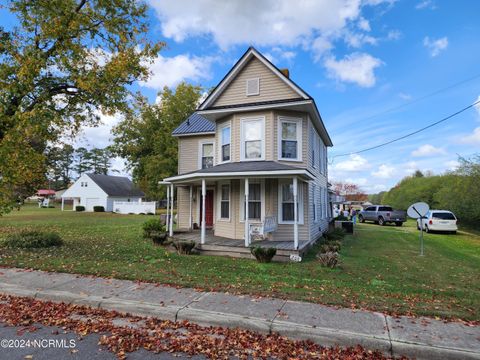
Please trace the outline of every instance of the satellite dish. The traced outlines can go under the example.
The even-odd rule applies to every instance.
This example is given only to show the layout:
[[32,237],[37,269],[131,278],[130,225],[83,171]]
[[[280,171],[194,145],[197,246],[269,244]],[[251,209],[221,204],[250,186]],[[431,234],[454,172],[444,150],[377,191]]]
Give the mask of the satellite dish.
[[408,208],[407,213],[409,217],[416,219],[423,217],[427,214],[430,209],[428,204],[423,202],[418,202],[413,204]]

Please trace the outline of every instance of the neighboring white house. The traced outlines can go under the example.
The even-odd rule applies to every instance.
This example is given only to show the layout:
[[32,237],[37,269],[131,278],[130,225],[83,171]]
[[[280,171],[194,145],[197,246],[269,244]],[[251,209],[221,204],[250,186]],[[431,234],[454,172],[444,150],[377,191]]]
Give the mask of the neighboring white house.
[[83,174],[75,183],[62,194],[62,211],[64,208],[64,201],[68,199],[73,199],[73,211],[77,205],[85,206],[85,211],[93,211],[93,206],[103,206],[106,211],[110,212],[114,210],[113,207],[114,202],[140,202],[145,194],[134,185],[132,181],[125,177],[113,176],[98,174]]

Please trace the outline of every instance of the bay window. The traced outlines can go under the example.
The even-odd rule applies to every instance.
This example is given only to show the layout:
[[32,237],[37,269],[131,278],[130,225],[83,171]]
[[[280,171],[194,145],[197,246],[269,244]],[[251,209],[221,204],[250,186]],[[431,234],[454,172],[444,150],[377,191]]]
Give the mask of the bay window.
[[[264,207],[264,182],[259,180],[249,179],[249,185],[248,208],[248,219],[255,221],[261,221],[265,210]],[[246,207],[245,200],[244,183],[241,183],[240,192],[240,218],[242,222],[245,220],[245,213]]]
[[228,184],[223,184],[222,186],[221,184],[220,201],[220,218],[223,219],[229,219],[230,217],[230,185]]
[[230,126],[226,126],[220,129],[221,133],[220,131],[221,141],[221,145],[220,152],[221,150],[220,158],[222,162],[226,162],[230,161],[231,155],[231,128]]
[[[278,199],[279,204],[278,209],[279,214],[278,216],[280,224],[289,224],[294,223],[294,204],[293,185],[291,180],[279,180]],[[302,183],[298,183],[297,196],[297,209],[298,223],[303,225],[303,188]]]
[[203,169],[213,167],[214,163],[214,157],[213,159],[214,151],[214,144],[212,143],[204,143],[202,144],[201,145],[201,168]]

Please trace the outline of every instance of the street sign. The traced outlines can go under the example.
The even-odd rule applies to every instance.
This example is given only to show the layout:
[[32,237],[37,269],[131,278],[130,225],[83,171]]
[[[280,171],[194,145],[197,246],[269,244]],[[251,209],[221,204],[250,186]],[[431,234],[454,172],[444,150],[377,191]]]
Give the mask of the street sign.
[[412,218],[417,219],[423,217],[428,213],[429,209],[429,205],[423,202],[418,202],[413,204],[409,207],[407,211],[407,215]]
[[424,254],[423,223],[423,219],[425,219],[425,217],[429,210],[429,205],[423,202],[418,202],[413,204],[408,208],[407,213],[408,216],[415,219],[420,219],[420,224],[419,228],[420,232],[420,256],[423,256]]

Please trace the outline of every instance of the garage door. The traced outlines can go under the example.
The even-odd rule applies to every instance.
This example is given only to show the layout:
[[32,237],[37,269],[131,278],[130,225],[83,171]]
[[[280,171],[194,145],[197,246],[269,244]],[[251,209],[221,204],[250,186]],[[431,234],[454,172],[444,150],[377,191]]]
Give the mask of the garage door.
[[93,207],[98,205],[102,205],[100,203],[100,199],[98,198],[87,198],[86,201],[86,211],[93,211]]

